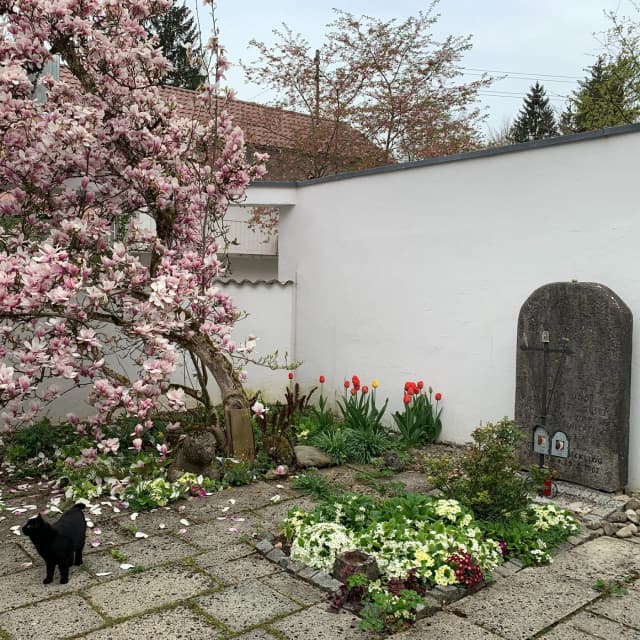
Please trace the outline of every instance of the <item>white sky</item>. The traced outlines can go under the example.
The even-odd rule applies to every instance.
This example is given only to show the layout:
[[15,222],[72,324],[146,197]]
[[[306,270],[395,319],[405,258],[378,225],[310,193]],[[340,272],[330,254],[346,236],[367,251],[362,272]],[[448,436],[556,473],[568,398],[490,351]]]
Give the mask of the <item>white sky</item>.
[[[477,78],[478,70],[507,72],[508,77],[498,81],[480,97],[489,114],[488,126],[495,129],[517,113],[530,86],[538,79],[544,85],[553,105],[560,111],[567,95],[576,87],[577,80],[585,77],[584,69],[592,64],[596,54],[603,49],[593,34],[605,30],[610,24],[603,12],[610,11],[635,15],[628,0],[440,0],[437,11],[441,16],[434,29],[435,37],[472,35],[472,49],[465,54],[462,64],[467,71],[465,78],[470,81]],[[386,20],[393,18],[402,20],[428,7],[429,1],[410,0],[271,0],[218,0],[216,10],[221,42],[227,49],[231,62],[256,60],[256,52],[247,45],[251,38],[268,43],[273,41],[272,30],[284,22],[294,31],[303,34],[313,49],[321,46],[326,24],[333,19],[333,6],[357,15],[365,14]],[[235,66],[227,75],[227,84],[235,90],[241,99],[266,103],[271,96],[261,88],[245,84],[243,70]],[[194,13],[197,4],[204,35],[209,32],[208,7],[202,5],[202,0],[185,0]]]

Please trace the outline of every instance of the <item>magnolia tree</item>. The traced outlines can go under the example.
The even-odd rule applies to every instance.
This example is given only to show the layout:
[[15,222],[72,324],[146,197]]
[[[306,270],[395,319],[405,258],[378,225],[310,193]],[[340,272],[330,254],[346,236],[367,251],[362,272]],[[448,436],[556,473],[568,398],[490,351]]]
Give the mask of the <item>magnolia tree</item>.
[[[231,203],[242,201],[248,183],[265,173],[265,155],[257,155],[253,164],[246,161],[243,134],[226,113],[219,86],[227,63],[215,31],[210,43],[212,84],[197,94],[197,118],[182,119],[162,97],[161,87],[170,67],[141,24],[150,16],[166,10],[172,3],[159,0],[0,0],[4,31],[0,45],[0,421],[5,431],[33,421],[43,406],[71,388],[83,387],[94,414],[85,420],[69,415],[80,431],[91,429],[99,436],[101,427],[117,413],[139,418],[137,433],[151,426],[149,418],[158,407],[184,408],[186,395],[212,409],[207,384],[211,377],[217,382],[226,407],[247,408],[235,356],[247,357],[255,340],[236,345],[231,334],[240,313],[215,280],[222,268],[217,255],[224,232],[224,215]],[[170,379],[184,352],[193,361],[195,384],[174,384]],[[40,75],[55,53],[63,60],[62,81]],[[135,226],[141,211],[155,221],[153,232]],[[46,87],[46,101],[34,101],[34,85],[38,80]],[[127,373],[115,365],[123,357],[130,363]],[[122,241],[115,241],[114,230],[128,229]]]

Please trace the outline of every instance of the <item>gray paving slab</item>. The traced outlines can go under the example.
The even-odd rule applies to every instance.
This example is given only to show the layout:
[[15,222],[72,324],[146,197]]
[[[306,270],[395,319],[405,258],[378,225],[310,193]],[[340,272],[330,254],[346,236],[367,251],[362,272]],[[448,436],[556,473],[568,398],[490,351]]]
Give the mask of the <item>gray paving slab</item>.
[[120,618],[135,615],[165,605],[175,603],[207,591],[217,586],[213,580],[199,572],[178,564],[154,568],[95,586],[85,591],[89,598],[104,614],[112,618]]
[[202,522],[198,518],[186,512],[181,513],[171,508],[164,508],[148,512],[140,513],[137,515],[135,521],[131,520],[131,514],[126,514],[117,520],[118,524],[126,528],[133,526],[139,531],[141,531],[150,536],[165,534],[171,531],[177,531],[185,526],[179,521],[184,520],[195,523]]
[[560,624],[541,636],[545,640],[640,640],[640,631],[629,628],[620,623],[592,614],[587,611],[583,611],[578,613],[569,620]]
[[[12,573],[21,569],[21,565],[32,561],[31,553],[29,554],[19,545],[12,542],[2,544],[2,552],[0,555],[0,576],[3,576]],[[38,555],[34,547],[33,549],[33,556]]]
[[45,585],[41,583],[45,575],[44,561],[39,560],[33,568],[13,574],[5,576],[0,579],[0,613],[22,606],[58,596],[96,584],[97,580],[79,567],[72,567],[68,584],[59,585],[59,574],[57,570],[52,584]]
[[280,620],[270,625],[289,640],[369,640],[376,637],[369,633],[359,630],[359,618],[346,611],[335,613],[329,612],[327,605],[316,605]]
[[559,555],[548,569],[541,569],[565,575],[573,580],[580,580],[591,586],[598,579],[609,580],[618,579],[640,571],[640,554],[635,546],[622,540],[606,536],[602,536],[577,547],[566,553]]
[[299,508],[305,511],[312,511],[317,504],[307,497],[302,496],[284,501],[254,510],[254,512],[263,522],[264,528],[271,534],[276,535],[280,532],[281,524],[287,517],[290,511],[296,508]]
[[636,584],[628,588],[626,593],[618,597],[612,596],[600,599],[588,607],[590,612],[600,615],[633,628],[640,630],[640,583]]
[[9,633],[13,640],[44,640],[64,638],[88,631],[104,624],[103,618],[96,613],[83,598],[76,595],[68,595],[58,598],[38,603],[0,614],[0,628]]
[[[87,531],[87,541],[85,547],[85,554],[98,553],[102,551],[108,550],[115,546],[134,541],[135,539],[132,534],[124,530],[118,525],[117,521],[111,520],[103,523],[98,526],[99,533],[97,533],[95,528]],[[94,540],[97,544],[94,545]]]
[[420,620],[407,630],[393,636],[393,640],[481,640],[502,640],[502,637],[471,623],[465,619],[448,612],[439,612],[432,616]]
[[276,638],[263,629],[255,629],[248,632],[234,637],[234,640],[276,640]]
[[237,544],[247,537],[251,538],[258,532],[262,530],[261,520],[251,513],[243,513],[242,515],[230,516],[218,516],[225,517],[224,521],[216,519],[201,524],[189,526],[181,537],[185,540],[205,550],[214,549]]
[[[260,508],[273,504],[272,499],[278,495],[282,500],[295,497],[295,493],[287,487],[285,482],[272,483],[262,482],[257,482],[250,485],[225,489],[205,498],[195,498],[184,502],[185,513],[191,513],[203,518],[214,518],[220,515],[237,513]],[[278,488],[276,484],[281,484],[283,488]]]
[[286,572],[280,572],[261,578],[260,581],[282,594],[306,606],[326,601],[328,594],[320,589],[311,585],[304,581],[297,578]]
[[247,543],[233,543],[223,547],[211,549],[205,552],[201,552],[193,557],[193,561],[202,568],[206,568],[218,566],[226,562],[254,554],[256,549]]
[[228,560],[206,569],[206,572],[219,582],[227,585],[238,584],[239,582],[256,579],[265,576],[282,571],[280,567],[266,559],[257,552],[251,555],[233,560]]
[[234,631],[241,631],[264,623],[275,618],[299,609],[300,605],[287,598],[259,581],[255,580],[230,587],[219,592],[196,599],[196,603],[204,610],[227,627]]
[[524,640],[550,626],[596,599],[600,594],[582,580],[568,578],[565,573],[553,571],[552,566],[524,569],[511,578],[504,579],[486,588],[451,605],[453,610],[467,617],[469,622],[476,624],[510,640]]
[[119,567],[124,563],[131,564],[148,568],[194,556],[199,552],[196,548],[184,541],[168,535],[151,537],[126,544],[116,546],[112,548],[126,556],[126,560],[120,560],[113,557],[110,551],[90,555],[85,558],[85,567],[94,574],[99,573],[110,572],[112,577],[128,573]]
[[220,637],[220,630],[209,624],[207,620],[186,607],[181,606],[173,609],[159,611],[133,618],[115,625],[104,628],[81,637],[84,640],[185,640],[207,640]]

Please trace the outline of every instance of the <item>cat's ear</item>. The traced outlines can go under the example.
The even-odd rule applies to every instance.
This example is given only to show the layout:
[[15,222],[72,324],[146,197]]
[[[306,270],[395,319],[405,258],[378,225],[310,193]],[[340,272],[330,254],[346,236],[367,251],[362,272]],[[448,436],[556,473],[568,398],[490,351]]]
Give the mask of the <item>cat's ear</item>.
[[41,526],[42,525],[44,521],[40,513],[39,515],[34,516],[27,521],[26,526],[26,527],[31,528],[37,528]]

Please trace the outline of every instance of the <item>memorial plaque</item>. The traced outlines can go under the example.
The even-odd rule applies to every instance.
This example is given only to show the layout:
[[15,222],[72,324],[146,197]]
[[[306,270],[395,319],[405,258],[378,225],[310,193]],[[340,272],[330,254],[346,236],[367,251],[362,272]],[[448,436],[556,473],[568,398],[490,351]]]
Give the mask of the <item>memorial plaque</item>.
[[539,450],[534,452],[534,431],[540,426],[552,435],[549,454],[544,461],[555,471],[555,477],[605,491],[614,491],[625,487],[627,480],[632,333],[632,313],[624,302],[610,289],[598,283],[561,282],[546,285],[534,291],[521,308],[518,321],[517,344],[515,421],[526,430],[521,459],[525,465],[538,464],[541,454]]
[[538,454],[549,455],[549,437],[547,431],[543,427],[537,426],[539,427],[535,427],[533,435],[533,451]]
[[566,434],[562,432],[556,432],[552,438],[552,442],[551,446],[550,455],[553,456],[565,458],[569,457],[569,442],[568,438]]

